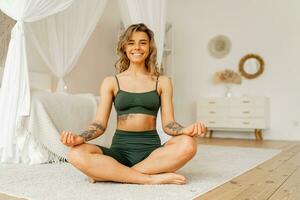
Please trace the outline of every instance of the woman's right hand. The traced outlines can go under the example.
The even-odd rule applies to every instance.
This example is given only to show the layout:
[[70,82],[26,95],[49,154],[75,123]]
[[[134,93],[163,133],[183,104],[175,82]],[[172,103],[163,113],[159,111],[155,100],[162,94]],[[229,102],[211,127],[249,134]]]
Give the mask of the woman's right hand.
[[69,147],[72,147],[77,145],[82,144],[85,142],[84,138],[71,132],[67,131],[63,131],[61,134],[60,139],[61,142],[65,145]]
[[204,137],[206,133],[207,130],[204,124],[205,123],[199,122],[195,122],[197,123],[194,123],[188,126],[183,128],[182,131],[182,132],[184,135],[188,135],[192,137],[197,136]]

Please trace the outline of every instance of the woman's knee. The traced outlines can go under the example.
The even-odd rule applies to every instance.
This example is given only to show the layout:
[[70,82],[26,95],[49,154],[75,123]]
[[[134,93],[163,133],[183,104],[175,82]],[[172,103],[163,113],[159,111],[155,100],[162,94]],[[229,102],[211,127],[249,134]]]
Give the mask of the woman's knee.
[[178,141],[178,152],[183,158],[187,158],[190,159],[196,154],[197,150],[197,146],[195,138],[189,136],[183,135],[181,135]]
[[83,153],[83,148],[79,147],[82,145],[78,145],[80,146],[71,147],[67,153],[67,158],[68,162],[77,167],[78,166],[81,164],[83,155],[84,151]]
[[73,165],[78,168],[82,168],[85,163],[85,156],[86,158],[87,154],[92,153],[89,151],[91,151],[89,147],[85,144],[81,144],[70,148],[67,154],[67,158],[69,162]]
[[90,144],[82,144],[70,148],[70,149],[67,154],[67,156],[68,162],[69,162],[76,167],[80,169],[87,167],[86,165],[88,165],[87,158],[89,154],[95,154],[93,153],[103,154],[101,149],[94,145]]

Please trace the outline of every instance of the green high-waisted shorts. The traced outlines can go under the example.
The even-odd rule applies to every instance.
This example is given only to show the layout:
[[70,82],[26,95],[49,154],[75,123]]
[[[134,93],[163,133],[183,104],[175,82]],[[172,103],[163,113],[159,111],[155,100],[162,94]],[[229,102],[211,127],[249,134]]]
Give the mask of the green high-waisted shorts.
[[150,155],[150,153],[161,146],[161,141],[158,134],[156,130],[144,131],[126,131],[117,129],[113,137],[111,147],[109,148],[97,145],[102,151],[104,155],[112,157],[121,163],[129,167],[133,166],[143,160]]

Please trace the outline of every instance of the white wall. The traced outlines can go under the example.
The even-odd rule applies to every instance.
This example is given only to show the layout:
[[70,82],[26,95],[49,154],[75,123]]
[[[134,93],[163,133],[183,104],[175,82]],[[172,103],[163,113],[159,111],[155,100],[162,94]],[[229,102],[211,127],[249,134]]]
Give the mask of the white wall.
[[[300,140],[300,99],[299,87],[300,81],[298,76],[300,72],[299,60],[300,50],[300,1],[296,0],[263,0],[229,0],[225,1],[213,0],[192,0],[188,1],[172,0],[169,5],[168,21],[173,22],[174,32],[175,50],[174,67],[175,72],[174,83],[177,120],[186,124],[196,121],[196,114],[195,103],[197,98],[209,96],[224,96],[225,87],[221,85],[212,85],[211,79],[214,72],[227,68],[238,70],[238,63],[241,57],[249,53],[256,53],[262,56],[266,64],[264,73],[256,79],[252,80],[243,79],[242,85],[233,87],[234,96],[246,94],[251,95],[262,95],[270,97],[271,107],[271,129],[264,133],[264,139]],[[207,45],[210,39],[219,34],[228,35],[232,42],[232,49],[229,55],[222,59],[216,59],[210,56],[207,50]],[[221,137],[239,137],[254,138],[253,134],[222,133],[217,135]]]
[[[168,19],[173,24],[174,38],[174,74],[173,78],[176,120],[184,125],[196,121],[196,100],[201,97],[212,96],[223,96],[225,89],[222,85],[212,85],[211,78],[214,72],[227,68],[237,70],[238,63],[241,57],[249,53],[256,53],[262,56],[266,64],[264,73],[256,79],[252,80],[243,79],[242,85],[233,87],[234,96],[246,94],[251,95],[264,95],[270,97],[271,107],[271,129],[264,133],[265,139],[300,140],[300,108],[298,104],[300,97],[299,91],[300,81],[298,77],[300,70],[298,58],[300,54],[300,15],[298,11],[300,7],[300,0],[231,0],[224,1],[216,0],[191,0],[187,1],[177,0],[169,0]],[[83,92],[91,92],[98,95],[100,81],[106,76],[114,74],[115,50],[117,39],[117,32],[120,19],[116,0],[110,0],[98,25],[83,52],[74,70],[65,78],[70,92],[74,93]],[[228,35],[232,42],[232,49],[229,55],[221,59],[212,58],[208,53],[207,48],[208,41],[213,37],[220,34]],[[218,137],[235,137],[254,138],[253,134],[247,133],[219,133]],[[37,57],[36,65],[42,65]]]

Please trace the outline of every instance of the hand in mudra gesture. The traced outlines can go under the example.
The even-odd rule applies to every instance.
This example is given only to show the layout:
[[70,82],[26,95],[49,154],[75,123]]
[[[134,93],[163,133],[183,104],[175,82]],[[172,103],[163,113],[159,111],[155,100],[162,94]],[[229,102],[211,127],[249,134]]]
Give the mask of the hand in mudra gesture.
[[61,142],[65,145],[69,147],[75,146],[81,144],[85,142],[84,138],[71,132],[67,131],[63,131],[61,134],[60,139]]
[[198,122],[194,123],[182,129],[182,131],[184,135],[188,135],[192,137],[197,136],[204,137],[206,134],[207,129],[206,129],[205,125],[201,122]]

